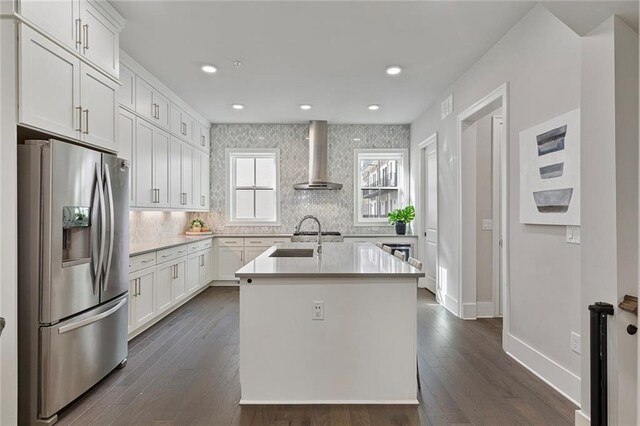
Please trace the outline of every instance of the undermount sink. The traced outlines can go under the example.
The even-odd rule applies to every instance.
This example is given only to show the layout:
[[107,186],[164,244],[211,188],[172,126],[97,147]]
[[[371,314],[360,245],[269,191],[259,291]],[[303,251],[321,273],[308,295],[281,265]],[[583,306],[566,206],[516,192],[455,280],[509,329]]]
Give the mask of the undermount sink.
[[310,248],[281,248],[276,250],[268,257],[313,257],[314,249]]

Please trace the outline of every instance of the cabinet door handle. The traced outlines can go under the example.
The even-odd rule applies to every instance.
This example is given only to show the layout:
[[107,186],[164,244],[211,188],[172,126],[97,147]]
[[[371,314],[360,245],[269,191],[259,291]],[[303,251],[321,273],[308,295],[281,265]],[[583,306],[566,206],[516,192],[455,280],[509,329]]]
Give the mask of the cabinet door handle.
[[83,24],[84,40],[84,51],[89,50],[89,26],[90,25],[86,24],[84,26]]
[[201,196],[201,206],[204,206],[205,204],[205,196]]
[[89,111],[88,109],[84,109],[83,111],[85,115],[85,128],[83,133],[88,134],[89,134]]
[[148,263],[154,260],[152,259],[148,259],[143,261],[140,263],[144,264]]
[[76,129],[78,132],[82,132],[82,106],[81,106],[76,107],[76,108],[78,112],[78,128]]
[[77,49],[78,47],[78,46],[82,45],[82,41],[81,30],[82,26],[81,23],[81,19],[76,19],[76,39],[75,44]]
[[242,251],[240,252],[241,256],[241,262],[244,262],[244,251]]

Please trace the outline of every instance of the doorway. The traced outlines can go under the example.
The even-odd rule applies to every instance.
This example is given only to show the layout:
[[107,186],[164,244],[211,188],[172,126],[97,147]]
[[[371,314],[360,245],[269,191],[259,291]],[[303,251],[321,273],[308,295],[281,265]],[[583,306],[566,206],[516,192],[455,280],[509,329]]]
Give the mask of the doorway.
[[433,134],[420,144],[421,178],[422,189],[423,187],[421,212],[423,216],[421,219],[422,225],[423,247],[425,272],[424,285],[426,288],[436,295],[436,299],[440,304],[442,299],[441,290],[438,277],[438,163],[437,134]]
[[[481,317],[503,316],[503,334],[508,331],[508,232],[507,173],[508,145],[507,141],[508,127],[508,84],[504,84],[458,115],[457,128],[459,161],[458,174],[459,232],[459,316],[465,319],[475,319]],[[484,157],[483,167],[489,167],[484,172],[485,182],[479,182],[479,173],[478,153],[480,149]],[[484,126],[487,141],[484,146],[478,145],[479,126]],[[479,281],[479,275],[485,267],[484,282]],[[480,290],[479,285],[485,286]]]

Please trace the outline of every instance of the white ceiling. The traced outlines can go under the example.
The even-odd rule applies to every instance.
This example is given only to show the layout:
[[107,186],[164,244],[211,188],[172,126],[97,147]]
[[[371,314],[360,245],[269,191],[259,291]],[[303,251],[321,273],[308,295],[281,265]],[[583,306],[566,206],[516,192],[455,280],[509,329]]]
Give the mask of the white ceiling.
[[[339,1],[280,2],[160,1],[151,1],[115,1],[111,2],[128,22],[121,36],[121,47],[211,122],[295,123],[315,119],[326,119],[334,123],[411,123],[451,84],[536,4],[528,1],[466,2],[381,2]],[[389,78],[383,70],[390,64],[400,64],[405,69],[401,75]],[[215,75],[204,74],[199,67],[206,63],[216,64],[218,71]],[[246,108],[240,112],[231,108],[231,103],[242,103]],[[374,112],[367,110],[367,104],[381,104],[381,109]],[[313,104],[311,111],[301,111],[298,106],[304,103]],[[243,61],[240,68],[235,68],[234,60]]]

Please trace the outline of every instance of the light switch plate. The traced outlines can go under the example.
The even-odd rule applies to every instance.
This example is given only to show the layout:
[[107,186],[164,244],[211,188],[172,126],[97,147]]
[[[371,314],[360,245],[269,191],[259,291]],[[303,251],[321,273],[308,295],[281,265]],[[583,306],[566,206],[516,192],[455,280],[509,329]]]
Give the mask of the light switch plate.
[[581,354],[581,336],[575,332],[571,332],[571,336],[570,345],[571,350],[579,354]]
[[482,229],[485,230],[492,230],[493,228],[493,223],[492,219],[483,219],[482,222]]
[[580,235],[580,226],[567,226],[566,229],[566,242],[572,244],[580,244],[581,240]]

